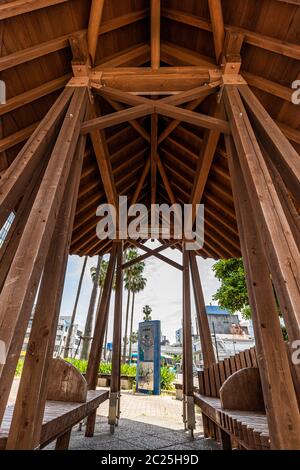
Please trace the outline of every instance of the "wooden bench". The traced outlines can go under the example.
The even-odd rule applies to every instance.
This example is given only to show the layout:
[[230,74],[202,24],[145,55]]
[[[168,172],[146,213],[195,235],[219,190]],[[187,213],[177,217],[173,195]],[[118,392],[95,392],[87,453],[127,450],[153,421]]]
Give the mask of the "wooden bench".
[[[51,365],[49,376],[47,398],[43,419],[42,428],[38,448],[42,448],[48,445],[52,441],[56,440],[56,450],[64,450],[68,448],[72,427],[96,411],[100,404],[109,398],[109,390],[87,390],[87,384],[84,378],[74,366],[60,359],[53,359]],[[2,423],[0,431],[0,449],[5,450],[14,409],[14,406],[9,406],[6,410]]]
[[203,424],[205,437],[210,437],[220,441],[223,449],[230,449],[234,447],[246,449],[270,449],[269,433],[262,393],[255,349],[251,348],[216,364],[199,373],[199,392],[194,393],[196,404],[201,408],[203,419]]

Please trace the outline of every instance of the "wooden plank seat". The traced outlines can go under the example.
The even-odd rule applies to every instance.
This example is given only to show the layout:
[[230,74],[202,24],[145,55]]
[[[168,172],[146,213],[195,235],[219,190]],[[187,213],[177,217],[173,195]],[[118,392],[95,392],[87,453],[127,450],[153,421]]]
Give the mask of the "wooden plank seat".
[[[270,445],[267,420],[266,414],[261,412],[235,411],[222,409],[221,401],[219,398],[207,397],[196,392],[194,394],[195,402],[201,409],[202,413],[216,424],[217,427],[228,435],[233,437],[233,439],[239,443],[241,447],[251,450],[258,449],[269,449]],[[225,441],[226,436],[219,437],[224,448],[224,442],[222,443],[222,437]],[[231,447],[228,441],[227,449]]]
[[223,449],[231,449],[235,447],[252,450],[257,449],[270,449],[269,431],[258,369],[255,349],[253,348],[210,366],[199,373],[199,391],[194,393],[195,403],[201,408],[205,436],[214,438],[220,441]]
[[[109,390],[87,390],[87,384],[84,378],[75,367],[61,359],[53,359],[50,367],[47,398],[38,448],[42,448],[48,445],[52,441],[56,440],[56,450],[63,450],[68,448],[72,427],[91,414],[95,413],[100,404],[106,401],[109,397]],[[5,450],[14,411],[14,405],[7,407],[0,430],[0,450]]]

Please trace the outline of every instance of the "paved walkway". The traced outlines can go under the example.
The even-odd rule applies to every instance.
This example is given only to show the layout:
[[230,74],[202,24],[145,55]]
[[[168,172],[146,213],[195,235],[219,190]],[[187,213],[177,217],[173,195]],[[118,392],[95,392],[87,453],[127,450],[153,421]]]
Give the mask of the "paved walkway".
[[121,399],[121,418],[114,434],[110,434],[109,427],[107,423],[108,407],[108,401],[99,407],[94,438],[84,438],[85,427],[80,432],[77,427],[73,430],[69,449],[75,450],[139,450],[143,449],[172,450],[203,450],[220,449],[215,441],[203,438],[203,431],[200,411],[196,413],[197,427],[194,435],[195,439],[191,440],[189,433],[183,431],[182,416],[182,403],[173,397],[167,396],[147,396],[123,391]]
[[[121,418],[114,434],[111,434],[107,420],[108,412],[108,400],[98,408],[94,438],[88,438],[84,437],[85,427],[80,431],[78,425],[73,429],[69,449],[74,450],[139,450],[143,449],[172,450],[218,450],[219,446],[214,440],[203,438],[203,429],[200,411],[196,408],[196,430],[194,434],[195,440],[191,440],[189,433],[183,430],[182,415],[182,402],[177,400],[172,396],[149,396],[141,394],[133,394],[132,392],[122,391],[121,404]],[[20,379],[15,379],[8,404],[14,404]],[[56,446],[52,442],[46,449],[52,449]]]

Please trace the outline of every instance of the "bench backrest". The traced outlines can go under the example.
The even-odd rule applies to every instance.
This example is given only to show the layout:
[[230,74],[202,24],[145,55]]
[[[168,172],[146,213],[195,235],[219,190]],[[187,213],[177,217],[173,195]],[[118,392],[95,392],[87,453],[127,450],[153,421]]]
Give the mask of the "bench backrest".
[[257,362],[257,358],[255,348],[251,348],[251,349],[243,351],[223,361],[216,363],[200,372],[199,375],[199,390],[200,394],[211,397],[220,397],[220,389],[226,379],[230,377],[234,373],[242,369],[249,367],[258,367]]
[[47,400],[69,402],[84,403],[87,398],[87,382],[83,376],[72,364],[67,362],[60,358],[53,358],[50,363],[49,372],[47,396]]

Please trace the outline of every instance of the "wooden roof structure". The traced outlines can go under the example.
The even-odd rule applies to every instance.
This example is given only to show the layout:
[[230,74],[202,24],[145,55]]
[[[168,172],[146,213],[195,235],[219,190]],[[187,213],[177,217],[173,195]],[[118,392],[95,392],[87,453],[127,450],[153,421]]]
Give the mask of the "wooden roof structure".
[[[156,85],[151,86],[144,76],[139,82],[136,76],[113,80],[114,67],[124,73],[128,67],[140,67],[139,73],[151,74],[150,14],[149,1],[107,1],[96,13],[101,20],[97,37],[93,22],[89,22],[91,2],[78,0],[66,1],[2,1],[0,6],[1,40],[0,73],[7,87],[7,102],[1,109],[0,167],[3,172],[14,160],[22,147],[51,107],[72,76],[72,38],[86,32],[91,41],[93,70],[104,74],[103,83],[128,91],[146,93],[155,91]],[[300,122],[299,109],[291,103],[291,82],[299,78],[299,63],[300,57],[299,34],[300,9],[295,1],[264,0],[259,2],[252,0],[223,2],[224,28],[216,25],[220,13],[212,7],[213,17],[211,22],[208,1],[165,1],[161,2],[158,27],[151,47],[158,48],[157,67],[161,67],[161,73],[183,66],[188,75],[201,71],[201,78],[193,80],[190,76],[180,78],[181,83],[158,82],[157,95],[151,94],[152,99],[162,98],[161,92],[176,92],[198,85],[219,82],[222,66],[220,62],[225,37],[235,37],[235,54],[240,54],[242,76],[290,141],[296,150],[300,149]],[[224,139],[222,133],[211,136],[213,140],[208,148],[206,131],[210,123],[194,122],[193,116],[180,110],[185,109],[213,117],[216,94],[221,93],[218,85],[211,92],[180,105],[177,120],[173,119],[170,109],[157,114],[138,117],[131,122],[125,122],[107,127],[103,130],[110,162],[112,183],[116,195],[127,195],[131,201],[150,203],[151,198],[157,203],[169,202],[172,198],[179,204],[189,203],[197,185],[199,192],[194,200],[205,204],[205,245],[201,253],[202,257],[223,258],[240,256],[240,246]],[[95,214],[98,205],[107,201],[107,188],[102,176],[92,142],[88,137],[81,179],[70,253],[82,255],[93,255],[110,251],[111,245],[97,239],[95,229],[97,221]],[[100,114],[104,116],[130,107],[118,98],[99,90],[93,95]],[[205,158],[209,159],[208,175],[199,175],[200,161]],[[149,163],[152,147],[157,147],[159,158],[153,169]]]
[[[144,258],[153,255],[167,261],[161,253],[167,247],[178,247],[183,253],[182,264],[173,263],[183,274],[184,371],[183,400],[185,425],[193,432],[195,425],[192,366],[190,273],[206,367],[214,370],[215,360],[206,314],[196,255],[218,259],[243,256],[255,333],[257,359],[272,449],[300,449],[300,366],[292,361],[293,342],[300,338],[300,117],[298,81],[300,77],[300,0],[98,0],[0,0],[0,91],[6,88],[6,101],[0,105],[0,228],[14,211],[15,217],[0,249],[0,347],[5,346],[5,360],[0,359],[0,424],[3,418],[18,359],[36,296],[37,302],[27,355],[6,445],[7,449],[33,449],[39,445],[46,400],[47,384],[69,253],[88,256],[110,253],[109,266],[97,315],[86,378],[89,390],[95,390],[114,277],[116,271],[115,309],[109,422],[113,427],[118,421],[122,327],[122,272],[129,265],[123,262],[123,250],[131,243],[145,250]],[[120,195],[127,195],[130,203],[145,203],[149,211],[153,203],[205,204],[205,242],[201,251],[189,252],[186,238],[165,240],[159,235],[160,247],[152,251],[137,240],[100,240],[96,233],[96,207],[107,202],[117,207]],[[278,314],[278,303],[287,329],[290,344],[284,345]],[[89,416],[88,431],[92,435],[96,415],[94,410]]]

